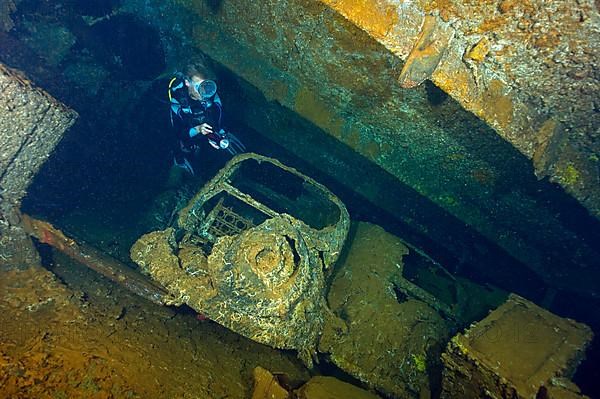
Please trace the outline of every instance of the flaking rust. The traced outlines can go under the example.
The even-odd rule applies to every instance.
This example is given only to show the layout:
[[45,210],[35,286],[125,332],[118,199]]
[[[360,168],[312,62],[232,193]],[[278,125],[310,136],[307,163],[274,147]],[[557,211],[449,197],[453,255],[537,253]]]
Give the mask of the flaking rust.
[[205,185],[180,213],[175,226],[143,235],[131,248],[131,258],[148,274],[162,285],[176,298],[171,304],[187,304],[203,315],[253,340],[276,348],[295,349],[306,364],[311,365],[322,330],[327,309],[324,295],[325,272],[337,259],[349,230],[349,215],[343,203],[323,185],[274,159],[254,154],[244,154],[234,158],[209,182]]
[[420,34],[411,52],[406,61],[399,78],[399,82],[403,88],[412,88],[417,86],[427,79],[430,79],[445,53],[454,34],[454,31],[449,26],[434,15],[427,15],[424,20]]

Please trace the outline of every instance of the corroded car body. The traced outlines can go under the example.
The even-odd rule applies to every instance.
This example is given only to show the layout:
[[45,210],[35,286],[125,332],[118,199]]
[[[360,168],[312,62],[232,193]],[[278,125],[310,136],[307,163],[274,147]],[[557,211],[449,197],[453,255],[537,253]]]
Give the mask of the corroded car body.
[[324,296],[324,273],[337,259],[349,230],[349,215],[343,203],[323,185],[274,159],[254,154],[244,154],[235,157],[209,182],[205,185],[179,213],[176,226],[144,235],[131,248],[131,257],[147,273],[166,288],[174,297],[172,304],[186,304],[215,321],[254,340],[278,348],[296,349],[305,363],[310,363],[323,327],[326,308]]

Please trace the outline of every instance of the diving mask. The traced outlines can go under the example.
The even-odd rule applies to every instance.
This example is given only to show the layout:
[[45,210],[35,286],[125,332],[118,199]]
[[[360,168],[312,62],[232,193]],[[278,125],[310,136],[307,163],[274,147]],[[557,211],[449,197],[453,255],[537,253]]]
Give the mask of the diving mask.
[[216,94],[217,90],[217,83],[212,80],[204,80],[201,82],[192,82],[195,89],[203,99],[207,100],[211,98]]

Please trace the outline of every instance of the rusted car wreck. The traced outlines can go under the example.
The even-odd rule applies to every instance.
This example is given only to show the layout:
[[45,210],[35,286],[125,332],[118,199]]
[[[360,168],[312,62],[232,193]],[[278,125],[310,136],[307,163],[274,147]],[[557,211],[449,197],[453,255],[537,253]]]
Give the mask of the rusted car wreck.
[[251,339],[277,348],[296,349],[304,362],[311,364],[323,326],[326,307],[324,294],[325,272],[337,259],[349,230],[349,216],[344,204],[323,185],[274,159],[254,154],[243,154],[232,159],[210,182],[205,185],[179,213],[175,226],[143,235],[131,248],[131,258],[174,297],[170,304],[186,304],[215,321]]

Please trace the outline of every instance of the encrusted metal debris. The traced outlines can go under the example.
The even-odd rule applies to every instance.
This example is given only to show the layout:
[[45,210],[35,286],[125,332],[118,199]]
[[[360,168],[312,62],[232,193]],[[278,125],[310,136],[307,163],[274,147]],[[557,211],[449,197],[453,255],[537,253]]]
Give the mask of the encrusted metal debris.
[[278,348],[296,349],[304,362],[310,364],[323,328],[323,316],[326,305],[324,298],[324,270],[332,265],[338,257],[349,228],[349,215],[343,203],[326,188],[310,178],[274,159],[254,154],[245,154],[233,158],[190,202],[179,214],[176,226],[144,235],[131,247],[131,258],[175,297],[173,304],[186,304],[215,321],[253,340]]
[[[437,354],[449,335],[450,325],[431,304],[403,293],[399,286],[400,280],[405,282],[404,288],[411,284],[410,293],[425,292],[401,276],[404,268],[403,258],[409,251],[399,238],[388,233],[378,226],[359,222],[351,239],[348,243],[347,256],[337,272],[328,293],[328,302],[335,317],[328,318],[319,346],[320,351],[328,354],[331,361],[345,371],[388,397],[399,398],[427,397],[433,377],[427,372],[435,366]],[[441,302],[429,295],[432,303],[442,307]]]
[[42,243],[49,245],[120,285],[132,292],[157,304],[163,304],[169,301],[169,296],[162,287],[157,285],[121,262],[91,246],[84,243],[79,243],[68,237],[64,233],[47,222],[33,218],[28,215],[21,215],[21,227],[29,234],[37,239]]
[[442,357],[444,365],[442,393],[441,398],[517,397],[522,398],[558,397],[563,398],[583,398],[576,386],[568,380],[575,372],[593,336],[591,329],[586,325],[554,315],[518,295],[512,294],[508,300],[484,319],[470,327],[465,333],[456,335],[451,341]]

